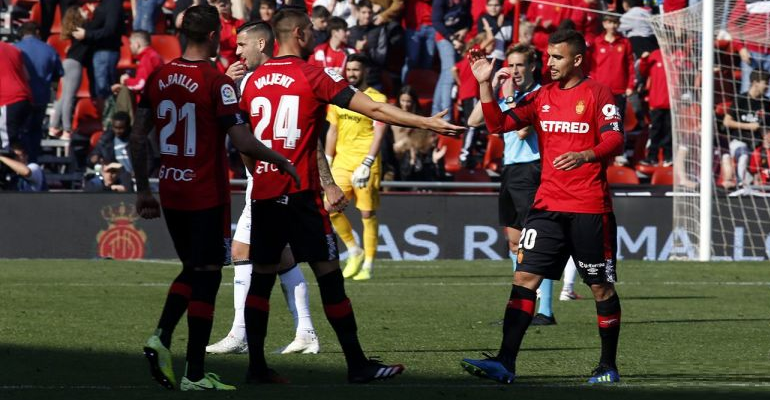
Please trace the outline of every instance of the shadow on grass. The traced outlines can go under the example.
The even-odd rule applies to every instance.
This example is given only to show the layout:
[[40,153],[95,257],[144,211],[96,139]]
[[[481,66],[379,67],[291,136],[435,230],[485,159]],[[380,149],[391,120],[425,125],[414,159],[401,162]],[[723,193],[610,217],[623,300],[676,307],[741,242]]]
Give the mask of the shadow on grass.
[[[606,396],[621,397],[625,400],[640,399],[748,399],[769,396],[770,388],[756,386],[767,382],[764,377],[739,374],[649,374],[623,375],[624,383],[610,387],[587,386],[583,375],[554,375],[520,376],[516,384],[505,386],[471,377],[460,370],[433,372],[407,369],[406,373],[395,380],[364,385],[350,385],[346,383],[342,357],[338,354],[330,355],[324,354],[312,357],[299,355],[282,357],[269,357],[273,367],[292,380],[290,385],[253,386],[242,384],[247,362],[246,355],[207,357],[207,368],[220,374],[224,381],[239,386],[236,393],[216,393],[216,398],[239,399],[353,399],[365,396],[367,400],[402,398],[424,400],[449,398],[478,399],[524,398],[529,399],[598,399]],[[92,351],[85,349],[77,352],[54,349],[0,345],[0,399],[50,400],[57,399],[189,399],[191,394],[164,390],[151,380],[145,360],[138,350],[136,354]],[[176,356],[175,365],[178,375],[182,370],[182,356]]]
[[620,301],[635,300],[678,300],[709,299],[713,299],[718,297],[716,296],[622,296]]

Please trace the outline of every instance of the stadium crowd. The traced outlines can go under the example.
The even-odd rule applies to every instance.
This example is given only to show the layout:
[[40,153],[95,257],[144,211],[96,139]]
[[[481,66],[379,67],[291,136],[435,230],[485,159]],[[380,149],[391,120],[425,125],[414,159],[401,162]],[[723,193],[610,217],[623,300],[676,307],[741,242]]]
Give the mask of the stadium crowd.
[[[673,184],[672,169],[680,151],[672,149],[672,117],[662,56],[650,23],[644,19],[656,13],[676,11],[687,6],[688,0],[668,0],[661,6],[654,0],[551,0],[547,2],[510,0],[210,0],[219,9],[222,26],[219,55],[214,61],[221,72],[238,63],[236,29],[249,20],[270,21],[276,10],[287,6],[304,8],[311,17],[316,47],[308,62],[343,72],[348,55],[361,52],[369,61],[367,85],[384,93],[389,101],[406,110],[429,115],[449,108],[447,119],[464,126],[478,98],[478,88],[465,55],[473,49],[483,49],[498,69],[505,66],[507,51],[516,44],[532,45],[538,54],[537,82],[545,84],[549,79],[546,49],[549,35],[559,29],[575,29],[585,36],[590,55],[582,66],[588,76],[610,87],[623,118],[626,137],[625,154],[617,157],[609,178],[612,183],[639,183],[640,175],[654,184]],[[132,185],[103,185],[108,169],[122,177],[133,172],[127,152],[126,132],[132,121],[137,99],[151,73],[165,63],[179,56],[187,43],[177,32],[185,9],[203,0],[2,0],[14,5],[15,43],[0,42],[0,132],[3,154],[0,158],[4,189],[91,188],[121,191]],[[745,30],[768,26],[768,13],[748,12],[752,0],[732,0],[724,32],[718,41],[720,56],[734,59],[720,64],[741,66],[718,74],[720,92],[715,112],[719,121],[715,157],[721,185],[729,188],[745,183],[765,183],[770,175],[767,162],[770,139],[770,105],[768,95],[769,45],[743,39],[756,34]],[[470,130],[461,138],[440,137],[418,129],[389,126],[381,150],[383,180],[431,181],[448,180],[496,181],[502,167],[503,139],[487,133],[483,125]],[[231,151],[231,178],[245,177],[240,158]],[[151,144],[151,170],[157,171],[159,156],[158,146]],[[6,160],[22,161],[28,168],[13,168]],[[61,146],[55,156],[51,146]],[[692,184],[682,175],[680,183]],[[45,175],[49,181],[35,182]]]

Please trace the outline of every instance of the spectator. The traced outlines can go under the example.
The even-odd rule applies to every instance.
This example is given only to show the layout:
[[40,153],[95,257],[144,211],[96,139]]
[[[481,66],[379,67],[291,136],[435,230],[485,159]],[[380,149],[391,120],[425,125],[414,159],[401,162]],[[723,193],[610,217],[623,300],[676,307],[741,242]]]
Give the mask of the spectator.
[[84,191],[89,192],[111,192],[130,193],[134,191],[131,174],[124,170],[120,163],[115,162],[106,164],[99,164],[96,175],[91,176],[87,176],[84,185]]
[[22,38],[16,45],[22,52],[26,69],[29,75],[28,84],[32,93],[32,104],[28,121],[28,129],[22,140],[30,160],[35,163],[40,152],[41,140],[43,136],[43,122],[47,106],[51,99],[51,83],[58,81],[64,72],[60,58],[53,48],[39,39],[39,28],[34,22],[25,22],[20,28],[19,33]]
[[116,93],[123,85],[133,93],[138,95],[143,89],[150,74],[159,68],[164,64],[162,58],[158,52],[150,46],[151,38],[149,32],[138,30],[131,33],[129,40],[129,44],[131,53],[137,61],[137,67],[135,77],[125,74],[121,75],[119,84],[113,85],[112,90]]
[[[436,44],[440,59],[441,69],[434,93],[432,115],[451,108],[452,70],[459,52],[464,46],[464,38],[472,24],[470,13],[470,0],[433,0],[432,7],[432,24],[436,31]],[[451,113],[447,113],[444,118],[448,121],[451,117]]]
[[[728,30],[735,41],[735,48],[739,53],[741,60],[741,82],[740,93],[745,94],[751,85],[750,78],[752,71],[758,69],[770,72],[770,44],[768,44],[768,27],[770,16],[767,11],[759,9],[750,11],[748,5],[756,2],[741,0],[734,0],[734,4],[728,20]],[[770,88],[764,95],[770,98]]]
[[[408,137],[413,128],[390,125],[390,129],[386,132],[381,149],[383,172],[383,180],[401,180],[400,171],[400,161],[403,156],[404,152],[408,150]],[[403,85],[400,90],[397,99],[397,104],[402,110],[417,114],[421,114],[418,109],[418,102],[417,95],[414,89],[408,85]]]
[[104,108],[104,103],[111,95],[111,86],[118,81],[117,68],[121,43],[121,36],[124,30],[122,2],[113,0],[103,0],[94,10],[93,19],[86,24],[84,28],[77,28],[72,34],[73,38],[87,44],[93,52],[91,66],[89,73],[92,85],[92,95],[97,101],[97,106],[101,113]]
[[373,10],[375,15],[373,21],[374,25],[386,25],[392,22],[398,23],[401,13],[404,8],[404,0],[372,0],[373,6]]
[[404,181],[439,181],[443,176],[443,163],[440,163],[446,153],[446,146],[441,147],[440,149],[436,147],[437,135],[429,131],[418,129],[414,129],[409,135],[406,148],[401,159],[400,166],[400,170],[401,176]]
[[11,177],[10,185],[5,185],[6,188],[10,187],[21,192],[36,192],[48,190],[42,168],[38,164],[29,161],[28,156],[22,143],[15,142],[10,145],[11,155],[0,155],[0,162],[12,170],[11,171],[16,175]]
[[320,6],[325,6],[332,16],[342,18],[346,22],[348,26],[354,26],[357,22],[355,10],[355,0],[317,0],[313,3],[313,7],[321,5]]
[[768,73],[758,70],[753,70],[749,79],[751,84],[748,91],[745,95],[736,96],[734,103],[724,117],[723,124],[730,140],[729,145],[731,155],[737,164],[738,183],[751,184],[751,178],[748,173],[749,156],[752,149],[758,146],[762,139],[760,127],[770,119],[770,102],[764,95],[768,88]]
[[355,50],[347,45],[349,36],[349,32],[347,24],[341,17],[332,17],[329,21],[328,27],[330,34],[330,38],[328,42],[320,44],[314,49],[313,55],[308,61],[310,64],[334,69],[335,71],[344,76],[344,67],[349,54],[355,53]]
[[763,132],[763,139],[761,145],[756,148],[752,154],[749,168],[751,173],[754,174],[754,182],[758,185],[768,185],[770,182],[770,165],[768,161],[770,158],[770,125],[766,125],[762,128]]
[[150,34],[155,33],[155,28],[158,17],[165,0],[132,0],[133,22],[132,27],[134,31],[139,30],[149,32]]
[[121,164],[125,172],[133,173],[133,168],[131,162],[129,151],[129,142],[131,122],[129,115],[125,112],[116,112],[111,119],[111,129],[107,129],[102,135],[92,151],[88,157],[88,164],[90,168],[96,165],[117,162]]
[[328,22],[331,15],[329,11],[324,6],[316,6],[312,8],[311,20],[314,39],[316,44],[319,45],[328,41],[330,37],[328,29]]
[[384,27],[373,25],[373,8],[372,3],[368,0],[361,0],[357,5],[357,25],[350,28],[349,42],[353,44],[357,52],[366,55],[369,61],[368,73],[366,79],[368,85],[380,91],[383,91],[382,79],[381,77],[388,54],[388,40]]
[[22,54],[20,50],[10,44],[0,41],[0,90],[0,150],[8,149],[11,142],[21,141],[26,133],[33,97],[29,85],[29,75],[25,68]]
[[604,15],[602,24],[604,28],[604,33],[595,39],[591,55],[590,77],[595,80],[609,87],[614,95],[616,104],[622,121],[626,107],[626,98],[634,93],[635,79],[634,61],[631,43],[617,31],[619,24],[619,17],[612,15]]
[[39,2],[41,9],[41,21],[40,25],[41,39],[45,41],[48,37],[55,17],[56,7],[59,6],[61,15],[62,17],[64,15],[66,10],[72,6],[77,5],[79,0],[42,0]]
[[401,80],[405,82],[410,69],[430,69],[433,63],[433,59],[436,51],[435,30],[432,25],[432,0],[405,0],[405,8],[404,21],[406,48],[406,59],[402,69]]
[[601,33],[600,14],[586,9],[597,10],[601,10],[601,5],[599,0],[572,0],[571,3],[575,8],[566,9],[570,18],[575,24],[575,30],[583,34],[586,40],[588,46],[592,45],[594,41]]
[[672,166],[672,136],[671,111],[668,88],[661,50],[657,49],[650,53],[645,52],[641,56],[639,67],[640,75],[647,78],[649,87],[648,98],[651,124],[650,129],[650,143],[646,160],[639,163],[651,165],[656,165],[659,149],[663,149],[664,166]]
[[81,84],[84,64],[89,52],[89,47],[80,40],[75,39],[71,36],[75,30],[84,26],[86,19],[86,13],[79,7],[74,6],[67,9],[62,20],[62,30],[59,37],[63,40],[71,40],[71,45],[67,51],[63,66],[64,76],[60,81],[61,89],[61,96],[54,104],[54,112],[51,118],[49,130],[49,135],[53,137],[60,137],[65,140],[70,140],[72,133],[72,123],[73,113],[76,102],[76,94]]
[[243,25],[244,21],[236,19],[232,16],[231,0],[216,0],[214,4],[217,8],[220,15],[221,29],[220,38],[219,57],[217,61],[219,70],[224,73],[231,64],[239,59],[235,54],[237,45],[237,28]]
[[650,22],[652,15],[649,9],[645,8],[643,0],[622,0],[623,7],[626,11],[620,18],[620,25],[618,29],[623,35],[629,39],[634,53],[637,58],[644,52],[651,52],[659,47]]
[[[511,43],[513,34],[513,25],[511,19],[502,13],[502,0],[487,0],[486,5],[486,12],[479,17],[477,27],[479,33],[486,32],[490,28],[494,41],[494,49],[491,53],[492,58],[497,61],[496,66],[499,68],[505,58],[505,51],[507,46]],[[470,77],[475,85],[475,80],[471,73]]]
[[252,8],[250,19],[253,20],[260,20],[266,22],[270,22],[272,18],[276,11],[277,6],[276,4],[276,0],[257,0],[257,6]]

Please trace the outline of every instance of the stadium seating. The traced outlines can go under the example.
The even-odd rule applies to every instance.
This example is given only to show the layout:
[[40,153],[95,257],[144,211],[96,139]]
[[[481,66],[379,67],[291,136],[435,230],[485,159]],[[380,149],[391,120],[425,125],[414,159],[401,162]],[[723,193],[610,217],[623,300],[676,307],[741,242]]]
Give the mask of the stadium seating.
[[606,172],[607,176],[608,183],[613,184],[618,184],[639,185],[639,179],[634,170],[628,167],[612,165],[608,167]]
[[47,40],[47,44],[54,48],[59,56],[62,60],[66,58],[66,54],[71,45],[71,40],[62,40],[59,34],[55,34],[49,36]]
[[459,158],[463,145],[463,139],[460,137],[453,137],[441,136],[438,141],[437,148],[445,146],[448,148],[444,157],[445,172],[454,174],[463,169]]
[[133,56],[130,50],[130,42],[128,36],[121,36],[122,44],[120,50],[120,57],[117,66],[117,70],[136,69],[136,64],[134,63]]
[[182,52],[178,38],[173,35],[152,35],[151,46],[159,53],[162,58],[164,63],[167,63],[181,56]]
[[101,116],[93,102],[90,98],[81,98],[76,104],[73,116],[73,130],[84,136],[88,136],[102,129]]
[[651,181],[651,185],[669,185],[669,186],[674,184],[674,175],[672,167],[661,167],[656,170],[652,176]]
[[503,139],[498,135],[492,134],[487,135],[487,147],[485,152],[482,166],[484,169],[500,173],[502,169],[502,161],[504,149],[505,147]]
[[416,92],[418,97],[418,102],[423,110],[429,110],[431,109],[436,83],[438,79],[438,73],[432,70],[414,69],[415,70],[410,70],[406,78],[406,84],[412,86]]

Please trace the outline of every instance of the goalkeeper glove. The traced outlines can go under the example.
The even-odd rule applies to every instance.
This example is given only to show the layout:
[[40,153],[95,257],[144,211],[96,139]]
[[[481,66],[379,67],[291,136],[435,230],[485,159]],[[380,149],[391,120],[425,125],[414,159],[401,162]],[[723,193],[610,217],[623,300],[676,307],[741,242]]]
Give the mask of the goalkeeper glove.
[[353,186],[357,188],[363,188],[367,186],[370,176],[371,165],[372,165],[374,161],[374,157],[370,156],[366,156],[361,165],[353,172],[352,179]]

